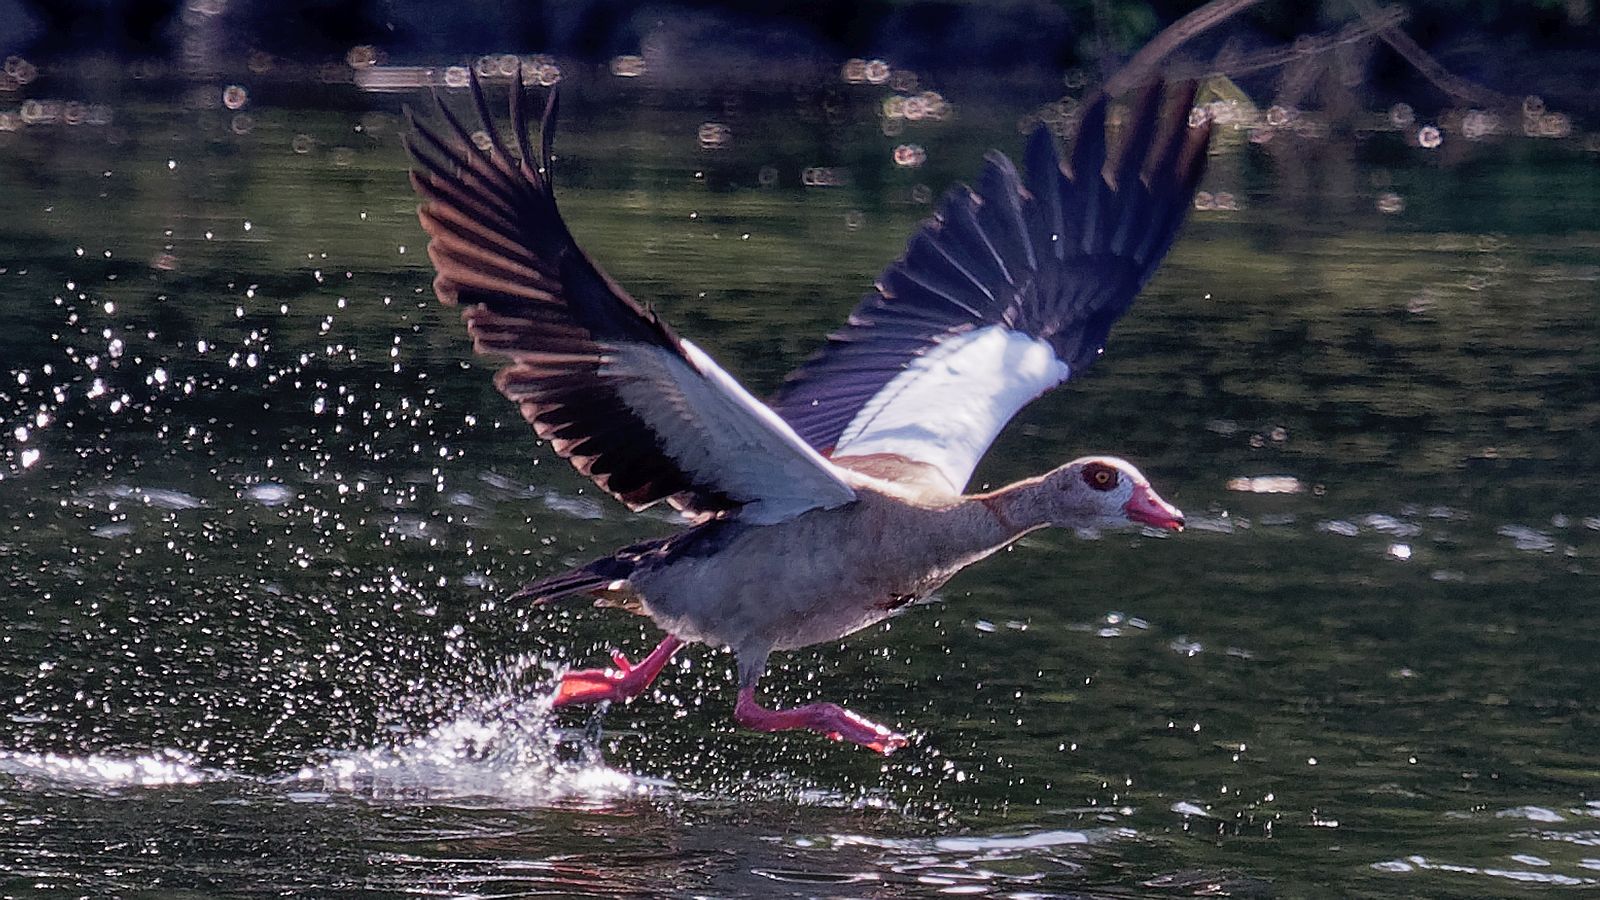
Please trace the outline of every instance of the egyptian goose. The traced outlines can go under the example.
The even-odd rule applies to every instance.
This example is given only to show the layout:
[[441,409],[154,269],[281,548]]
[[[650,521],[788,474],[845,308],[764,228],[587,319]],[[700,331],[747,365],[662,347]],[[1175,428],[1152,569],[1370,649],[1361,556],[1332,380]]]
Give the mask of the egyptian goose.
[[668,636],[637,665],[614,653],[615,669],[570,671],[561,678],[554,706],[627,699],[643,691],[685,642],[729,647],[737,657],[739,691],[733,717],[756,731],[807,729],[889,754],[907,739],[830,702],[775,710],[759,706],[755,691],[770,653],[840,639],[931,593],[959,571],[1038,528],[1140,525],[1176,532],[1185,520],[1131,463],[1109,456],[1090,456],[990,493],[963,494],[978,461],[1008,421],[1029,401],[1087,369],[1175,239],[1204,166],[1210,125],[1191,111],[1195,88],[1145,90],[1128,117],[1116,162],[1108,161],[1104,97],[1085,107],[1070,164],[1063,166],[1048,130],[1036,128],[1026,147],[1026,178],[1002,154],[991,152],[975,189],[953,189],[839,330],[764,403],[611,279],[581,250],[558,212],[550,180],[556,94],[545,104],[537,158],[531,154],[522,89],[510,91],[511,145],[495,126],[476,78],[470,88],[482,131],[473,135],[440,103],[435,125],[411,120],[407,140],[439,300],[460,308],[477,351],[504,359],[494,382],[556,453],[633,511],[665,500],[692,520],[689,528],[665,538],[644,541],[561,575],[528,584],[513,596],[538,604],[578,594],[650,616]]

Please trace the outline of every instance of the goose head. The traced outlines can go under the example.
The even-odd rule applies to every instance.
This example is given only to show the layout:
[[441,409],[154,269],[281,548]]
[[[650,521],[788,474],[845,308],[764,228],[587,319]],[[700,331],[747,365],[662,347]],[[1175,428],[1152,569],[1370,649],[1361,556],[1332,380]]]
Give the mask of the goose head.
[[1114,527],[1134,524],[1170,531],[1182,531],[1185,519],[1182,512],[1159,496],[1142,473],[1131,463],[1112,456],[1091,456],[1075,460],[1045,475],[1040,486],[1048,523],[1052,525],[1077,528]]

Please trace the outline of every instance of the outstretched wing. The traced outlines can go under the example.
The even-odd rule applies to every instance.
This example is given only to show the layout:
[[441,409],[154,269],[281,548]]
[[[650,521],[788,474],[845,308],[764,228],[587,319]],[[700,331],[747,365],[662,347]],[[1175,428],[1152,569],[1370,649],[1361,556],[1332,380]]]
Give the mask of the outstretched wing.
[[1147,89],[1133,109],[1115,166],[1107,162],[1105,99],[1096,100],[1084,113],[1069,168],[1062,165],[1048,130],[1036,129],[1027,146],[1025,181],[1005,156],[991,151],[976,190],[959,186],[944,199],[937,213],[911,240],[904,256],[884,270],[876,286],[820,351],[788,376],[771,404],[806,441],[841,465],[926,480],[931,468],[955,491],[963,489],[982,455],[1017,410],[1089,366],[1102,350],[1110,329],[1161,262],[1181,225],[1204,167],[1210,124],[1191,124],[1194,85],[1172,91],[1164,110],[1160,84]]
[[518,404],[537,434],[596,484],[636,511],[664,499],[692,514],[736,514],[753,522],[781,521],[808,509],[841,505],[855,496],[840,472],[702,351],[674,334],[656,315],[642,308],[578,247],[558,212],[550,183],[550,149],[556,104],[552,93],[542,121],[539,159],[530,157],[520,76],[510,95],[515,155],[506,148],[490,118],[481,87],[474,76],[471,89],[483,132],[474,136],[440,103],[436,126],[412,120],[406,144],[415,162],[410,181],[422,199],[419,220],[431,239],[427,251],[438,273],[433,286],[442,303],[460,306],[476,350],[508,359],[494,379],[501,392]]

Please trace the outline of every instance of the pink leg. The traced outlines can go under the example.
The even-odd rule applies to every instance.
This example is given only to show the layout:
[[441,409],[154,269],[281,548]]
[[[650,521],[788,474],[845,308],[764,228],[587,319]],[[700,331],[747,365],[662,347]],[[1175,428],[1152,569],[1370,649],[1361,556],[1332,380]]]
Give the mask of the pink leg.
[[886,755],[907,745],[908,739],[833,703],[816,703],[792,709],[770,710],[759,706],[755,699],[755,689],[752,685],[741,688],[734,713],[736,721],[748,728],[768,732],[796,729],[807,729],[824,735],[834,740],[846,740]]
[[612,657],[616,669],[596,669],[573,671],[563,674],[552,704],[553,708],[612,700],[625,700],[636,696],[650,685],[683,642],[670,634],[644,659],[636,665],[631,664],[623,654],[614,650]]

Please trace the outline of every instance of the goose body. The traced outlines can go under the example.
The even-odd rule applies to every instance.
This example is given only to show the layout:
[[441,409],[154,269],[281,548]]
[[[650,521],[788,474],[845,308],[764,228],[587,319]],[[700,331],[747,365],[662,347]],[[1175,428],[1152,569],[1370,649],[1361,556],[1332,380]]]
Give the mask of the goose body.
[[[784,523],[769,525],[713,522],[699,527],[669,564],[651,567],[628,579],[646,612],[671,634],[700,643],[732,647],[741,660],[758,660],[771,650],[788,650],[838,639],[892,615],[908,603],[927,596],[963,568],[1014,540],[987,511],[952,497],[945,502],[912,500],[861,484],[855,502],[839,508],[812,510]],[[907,540],[908,535],[927,535],[923,540]]]
[[408,138],[439,299],[460,307],[477,350],[507,359],[495,382],[557,453],[631,509],[668,501],[694,522],[686,531],[619,550],[578,569],[526,585],[513,598],[542,603],[580,594],[649,615],[668,636],[638,665],[614,654],[615,669],[569,671],[556,689],[556,706],[629,698],[643,690],[685,642],[727,647],[736,654],[741,685],[734,717],[759,731],[804,728],[889,753],[906,739],[831,703],[776,711],[759,706],[754,692],[771,653],[840,639],[925,597],[963,569],[1037,528],[1136,525],[1178,531],[1184,521],[1132,464],[1111,456],[1086,457],[991,493],[963,493],[973,470],[1000,430],[1028,402],[1087,368],[1100,353],[1110,329],[1157,267],[1180,226],[1203,166],[1209,126],[1191,122],[1192,86],[1166,99],[1155,85],[1137,103],[1114,166],[1106,157],[1104,100],[1088,106],[1070,164],[1064,166],[1048,133],[1039,128],[1028,145],[1026,180],[1001,154],[991,153],[976,190],[957,188],[822,350],[790,376],[769,404],[756,399],[707,355],[629,297],[579,248],[557,211],[549,177],[555,96],[546,105],[537,157],[531,151],[521,89],[511,90],[512,145],[502,141],[476,79],[471,92],[485,134],[476,139],[441,105],[442,126],[414,122]]

